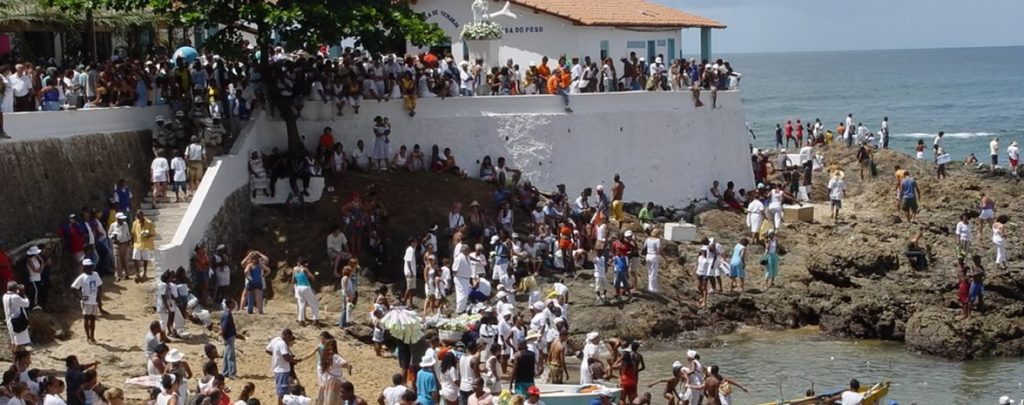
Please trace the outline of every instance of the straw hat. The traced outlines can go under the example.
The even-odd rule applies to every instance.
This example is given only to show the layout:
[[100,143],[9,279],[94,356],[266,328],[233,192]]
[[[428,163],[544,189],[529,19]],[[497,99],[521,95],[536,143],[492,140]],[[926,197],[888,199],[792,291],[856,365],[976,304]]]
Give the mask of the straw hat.
[[184,360],[185,354],[177,349],[171,349],[165,357],[165,361],[169,363],[175,363]]

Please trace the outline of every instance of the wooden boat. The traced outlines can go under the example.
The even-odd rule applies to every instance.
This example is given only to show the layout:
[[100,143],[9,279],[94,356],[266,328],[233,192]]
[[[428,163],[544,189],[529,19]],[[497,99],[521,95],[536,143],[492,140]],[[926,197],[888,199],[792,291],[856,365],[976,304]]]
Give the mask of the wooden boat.
[[[811,397],[805,397],[796,399],[767,402],[760,405],[803,405],[838,404],[838,401],[831,402],[827,399],[837,397],[843,393],[846,389],[840,388]],[[885,405],[884,401],[889,392],[891,380],[885,380],[869,387],[862,387],[858,391],[864,395],[863,405]]]
[[611,393],[612,403],[618,403],[618,398],[621,392],[621,388],[616,388],[604,386],[597,384],[580,385],[564,384],[536,384],[541,392],[541,400],[547,405],[584,405],[589,404],[591,400],[598,397],[601,389]]

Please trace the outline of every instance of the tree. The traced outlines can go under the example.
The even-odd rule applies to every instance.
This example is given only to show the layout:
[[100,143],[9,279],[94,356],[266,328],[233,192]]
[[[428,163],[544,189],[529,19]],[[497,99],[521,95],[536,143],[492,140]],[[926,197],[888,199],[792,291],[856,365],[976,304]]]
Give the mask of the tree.
[[[259,65],[270,95],[287,126],[290,151],[298,151],[303,149],[295,117],[289,100],[279,94],[277,83],[277,70],[270,68],[271,34],[276,33],[277,37],[290,48],[301,48],[313,53],[320,44],[336,44],[346,38],[355,38],[358,45],[371,52],[381,51],[381,45],[399,40],[408,40],[415,45],[422,46],[445,41],[445,33],[435,24],[426,22],[423,15],[414,11],[406,1],[381,0],[91,0],[117,3],[115,7],[138,5],[142,1],[146,1],[145,6],[157,12],[166,13],[172,20],[184,25],[219,29],[208,39],[207,46],[214,49],[240,50],[241,33],[254,30],[260,55]],[[91,1],[87,0],[63,0],[68,1]]]

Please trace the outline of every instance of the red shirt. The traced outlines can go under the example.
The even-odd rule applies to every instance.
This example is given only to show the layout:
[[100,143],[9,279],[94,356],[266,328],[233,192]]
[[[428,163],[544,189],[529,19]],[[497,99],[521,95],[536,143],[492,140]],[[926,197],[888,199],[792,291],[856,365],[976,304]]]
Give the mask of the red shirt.
[[785,127],[785,132],[787,137],[791,137],[793,132],[793,128],[792,124],[788,123],[787,123]]
[[0,280],[3,280],[5,283],[14,279],[13,269],[9,258],[7,252],[4,250],[0,249]]
[[800,138],[803,134],[803,125],[798,122],[798,124],[796,128],[798,138],[799,136]]
[[332,148],[335,142],[332,134],[324,132],[319,139],[319,143],[324,149],[328,149]]
[[630,249],[630,245],[620,240],[617,240],[612,243],[612,248],[615,255],[620,256],[627,256]]

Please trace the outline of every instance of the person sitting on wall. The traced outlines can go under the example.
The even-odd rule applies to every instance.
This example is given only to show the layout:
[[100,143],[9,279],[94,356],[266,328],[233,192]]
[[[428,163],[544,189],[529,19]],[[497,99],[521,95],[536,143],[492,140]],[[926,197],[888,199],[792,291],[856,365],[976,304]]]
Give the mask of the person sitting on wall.
[[728,207],[737,210],[742,210],[743,208],[742,202],[737,198],[736,192],[734,189],[734,184],[732,181],[728,181],[726,187],[726,189],[723,194],[723,200]]

